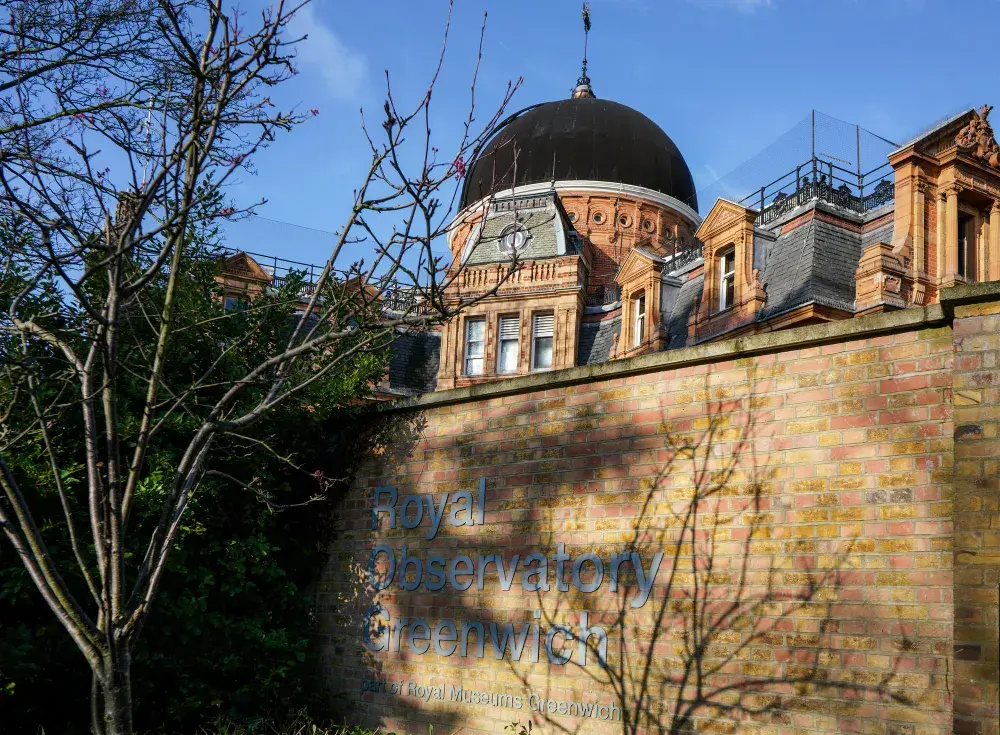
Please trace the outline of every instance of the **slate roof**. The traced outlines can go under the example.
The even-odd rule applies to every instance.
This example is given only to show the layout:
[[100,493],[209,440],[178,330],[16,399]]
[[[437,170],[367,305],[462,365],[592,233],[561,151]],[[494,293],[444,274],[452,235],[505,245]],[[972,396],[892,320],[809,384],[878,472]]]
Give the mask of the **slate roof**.
[[621,314],[614,317],[597,322],[582,322],[578,342],[577,365],[590,365],[605,362],[609,360],[615,337],[620,331],[621,323]]
[[389,363],[389,387],[391,392],[403,395],[414,395],[435,390],[437,382],[437,375],[440,359],[440,334],[436,332],[417,332],[400,330],[390,349],[391,353]]
[[670,314],[665,319],[665,326],[667,334],[667,340],[666,349],[677,349],[686,346],[688,334],[688,319],[696,308],[700,300],[704,284],[704,278],[702,274],[697,277],[684,281],[672,306]]
[[496,202],[494,208],[500,209],[489,214],[480,232],[472,233],[479,241],[473,240],[465,262],[471,265],[509,261],[511,255],[500,248],[500,234],[517,220],[528,234],[527,243],[518,255],[523,260],[557,257],[579,251],[578,239],[556,202],[553,194],[548,196]]
[[[892,236],[892,221],[864,235],[847,227],[841,227],[818,218],[812,220],[777,238],[770,246],[761,276],[767,295],[767,302],[757,316],[757,320],[764,320],[808,303],[813,303],[853,313],[855,298],[855,273],[864,248],[873,242],[885,241]],[[882,216],[890,210],[875,212],[875,216]]]
[[765,319],[810,302],[846,310],[853,310],[854,294],[854,273],[862,251],[860,235],[836,227],[820,220],[813,220],[780,237],[773,243],[761,278],[767,294],[767,302],[758,314],[758,320]]
[[[862,235],[862,245],[864,249],[875,243],[880,242],[891,243],[894,229],[894,221],[890,218],[885,224]],[[868,217],[869,220],[875,219],[893,210],[890,206],[884,210],[877,210]]]
[[[781,220],[765,230],[756,230],[754,238],[754,267],[759,268],[768,299],[756,318],[761,321],[810,303],[853,312],[855,296],[855,272],[864,248],[877,241],[891,242],[893,222],[890,216],[884,224],[864,234],[849,226],[840,227],[817,217],[784,235],[780,234]],[[389,374],[390,391],[403,395],[411,395],[434,390],[440,355],[440,335],[434,332],[401,332],[392,349]],[[664,319],[667,340],[666,349],[679,349],[687,344],[689,318],[698,307],[704,287],[704,277],[687,278],[687,273],[698,266],[700,260],[682,267],[674,275],[683,280]],[[585,321],[581,324],[578,345],[577,365],[591,365],[609,360],[615,336],[621,331],[621,314],[599,321]],[[530,210],[518,210],[535,229],[525,257],[550,257],[556,254],[556,218],[563,218],[559,208],[547,203]],[[494,242],[483,241],[479,247],[491,251],[499,259],[495,239],[504,225],[512,221],[513,213],[500,211],[490,220],[487,234],[494,238]],[[572,229],[564,219],[558,219],[566,228],[566,248],[572,252],[577,242]],[[865,215],[864,221],[871,222],[892,212],[892,204]],[[860,225],[863,218],[852,216],[851,220]],[[809,210],[804,208],[792,216],[799,216]]]

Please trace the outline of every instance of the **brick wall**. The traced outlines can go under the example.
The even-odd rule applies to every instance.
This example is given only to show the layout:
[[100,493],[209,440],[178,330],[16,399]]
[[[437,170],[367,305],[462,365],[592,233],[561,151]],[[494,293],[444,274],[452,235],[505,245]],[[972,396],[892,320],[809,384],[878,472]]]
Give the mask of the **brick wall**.
[[[509,722],[533,720],[541,732],[938,733],[996,733],[998,532],[997,497],[997,294],[990,292],[967,305],[938,306],[765,335],[549,374],[545,384],[527,378],[430,396],[393,415],[398,439],[364,469],[341,509],[318,601],[330,692],[353,718],[408,733],[498,733]],[[454,517],[477,525],[450,525],[447,506],[436,535],[428,507],[419,527],[371,527],[375,488],[395,486],[398,506],[406,495],[430,493],[433,501],[465,489],[475,503],[482,481],[486,509]],[[502,583],[494,560],[465,592],[428,583],[427,560],[498,555],[508,574],[516,554],[523,560],[535,551],[549,558],[549,591],[526,591],[524,564]],[[572,641],[567,664],[531,659],[535,624],[541,639],[558,624],[578,636],[583,625],[605,630],[607,668],[597,665],[601,637]],[[361,620],[376,602],[389,614],[388,638],[401,640],[400,650],[371,651],[362,644]],[[452,621],[482,621],[487,642],[479,659],[473,632],[465,658],[449,651]],[[494,656],[489,624],[527,636],[520,660]],[[366,570],[374,548],[381,543],[373,580],[385,585],[390,551],[400,568],[404,552],[423,564],[418,587],[413,563],[376,593]],[[566,589],[558,590],[553,561],[564,544]],[[557,632],[552,647],[557,656],[567,636]],[[962,553],[953,576],[953,539]],[[376,647],[386,641],[386,629],[370,637]],[[644,577],[620,559],[638,559]],[[619,572],[612,592],[611,566],[617,557]],[[416,501],[410,501],[408,524],[416,518]],[[580,561],[576,586],[568,569]],[[605,573],[597,586],[598,559]]]
[[998,356],[1000,352],[1000,302],[956,305],[954,327],[955,519],[955,732],[972,735],[998,735],[998,671],[1000,667],[998,652],[998,591],[1000,587],[1000,481],[1000,450],[997,439],[1000,426],[1000,380],[998,376]]

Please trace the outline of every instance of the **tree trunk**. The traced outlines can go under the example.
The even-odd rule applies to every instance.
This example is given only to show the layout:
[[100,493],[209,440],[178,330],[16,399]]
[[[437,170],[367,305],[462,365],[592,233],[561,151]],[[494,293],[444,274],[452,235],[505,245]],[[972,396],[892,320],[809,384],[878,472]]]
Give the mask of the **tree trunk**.
[[133,735],[130,671],[131,661],[130,653],[118,651],[109,654],[105,657],[103,675],[92,695],[100,700],[92,702],[93,712],[103,712],[101,724],[104,730],[94,735]]

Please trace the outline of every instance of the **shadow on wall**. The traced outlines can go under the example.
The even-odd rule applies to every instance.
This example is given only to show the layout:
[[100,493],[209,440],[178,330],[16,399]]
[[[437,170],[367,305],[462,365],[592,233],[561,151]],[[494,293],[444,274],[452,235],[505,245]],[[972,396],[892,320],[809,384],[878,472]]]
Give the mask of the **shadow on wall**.
[[[576,630],[583,610],[607,633],[571,641],[588,653],[568,660],[601,690],[611,692],[621,712],[620,733],[740,732],[744,726],[770,724],[793,725],[796,711],[845,718],[870,715],[875,702],[914,706],[899,678],[901,656],[889,657],[881,674],[851,670],[865,654],[843,648],[874,650],[875,638],[867,638],[866,608],[851,607],[845,588],[862,564],[855,550],[866,545],[859,538],[793,541],[787,546],[774,538],[775,512],[784,501],[771,493],[772,455],[755,453],[755,420],[740,401],[711,401],[702,431],[692,431],[694,422],[662,422],[667,433],[658,454],[662,464],[656,475],[641,482],[622,545],[596,553],[651,560],[657,580],[647,596],[642,564],[624,565],[613,605],[594,607],[588,597],[573,590],[557,595],[537,596],[547,626]],[[559,687],[546,672],[528,672],[509,667],[526,689],[540,690],[557,697]],[[552,732],[579,732],[582,724],[570,725],[546,709],[534,713],[533,720]],[[551,512],[546,519],[548,546],[553,548],[562,523]],[[900,651],[915,651],[915,643],[903,632],[898,643]],[[604,668],[580,665],[591,658],[607,660]],[[705,395],[712,395],[706,376]]]
[[[388,632],[373,609],[391,602],[383,587],[394,580],[385,578],[384,567],[373,574],[368,562],[377,543],[371,521],[371,492],[351,493],[341,502],[330,537],[335,539],[317,595],[317,612],[320,618],[322,665],[329,677],[331,711],[339,721],[403,733],[412,732],[412,722],[427,722],[420,732],[430,732],[434,726],[451,733],[458,729],[462,714],[437,712],[430,716],[422,706],[428,701],[423,691],[418,695],[415,687],[406,687],[413,679],[407,676],[407,650],[403,649],[388,671],[382,659],[363,643],[367,640],[377,639]],[[357,433],[365,438],[354,445],[359,458],[368,455],[388,472],[402,465],[418,451],[417,447],[427,422],[421,414],[397,415],[376,416]],[[427,601],[410,599],[400,610],[413,617]],[[390,706],[371,706],[373,699]]]
[[[509,429],[497,442],[486,426],[463,426],[461,415],[438,416],[432,436],[422,416],[395,418],[391,437],[365,481],[346,502],[322,602],[330,642],[327,659],[332,688],[354,707],[347,718],[404,732],[499,732],[504,722],[534,722],[548,732],[686,733],[695,731],[742,732],[755,725],[797,725],[797,715],[823,717],[827,731],[850,731],[882,718],[914,722],[939,706],[947,651],[915,633],[912,620],[875,618],[871,572],[865,567],[876,541],[862,536],[863,524],[818,527],[855,529],[847,536],[825,532],[798,535],[785,513],[822,523],[840,500],[820,493],[813,507],[774,487],[783,470],[768,429],[757,422],[768,410],[752,371],[744,391],[726,390],[708,371],[694,403],[677,411],[663,410],[655,433],[627,423],[616,432],[599,432],[601,404],[574,406],[573,413],[597,433],[583,445],[558,436],[535,440],[516,402],[505,402],[494,425]],[[865,510],[843,508],[841,519],[861,521]],[[454,509],[463,489],[470,498],[466,514]],[[372,531],[373,507],[381,525]]]

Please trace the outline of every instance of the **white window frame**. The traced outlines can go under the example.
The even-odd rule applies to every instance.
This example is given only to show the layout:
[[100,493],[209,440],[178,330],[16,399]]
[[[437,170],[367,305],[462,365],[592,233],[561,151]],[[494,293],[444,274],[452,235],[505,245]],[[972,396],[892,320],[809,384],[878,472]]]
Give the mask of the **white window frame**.
[[[734,306],[735,298],[736,264],[735,251],[735,247],[731,246],[721,251],[717,258],[719,273],[719,280],[718,311],[724,311]],[[732,266],[731,270],[726,271],[726,260],[731,257],[732,261]],[[727,298],[727,285],[731,285],[732,289],[732,299]]]
[[[473,377],[482,376],[485,371],[486,322],[484,317],[471,317],[465,319],[464,362],[464,375]],[[475,324],[482,324],[482,339],[472,340],[472,329]],[[470,368],[477,359],[479,366],[478,373]],[[474,353],[474,347],[478,343],[478,353]]]
[[[520,315],[514,314],[500,316],[498,321],[497,366],[496,371],[498,375],[505,375],[514,374],[518,371],[519,359]],[[503,369],[504,345],[512,342],[514,346],[513,369]]]
[[645,291],[633,296],[632,302],[633,312],[633,331],[632,346],[637,347],[645,342],[646,324],[646,310]]
[[[531,363],[533,371],[551,370],[554,364],[554,348],[555,316],[553,312],[544,312],[532,314],[532,346]],[[539,365],[539,342],[542,338],[550,340],[549,357],[549,365]]]

